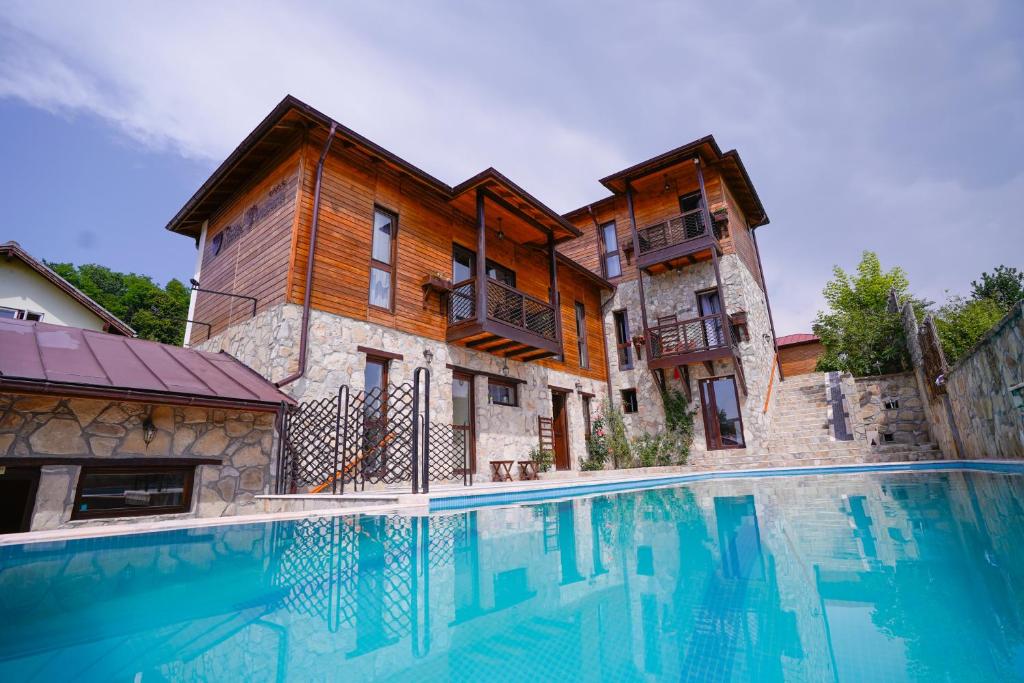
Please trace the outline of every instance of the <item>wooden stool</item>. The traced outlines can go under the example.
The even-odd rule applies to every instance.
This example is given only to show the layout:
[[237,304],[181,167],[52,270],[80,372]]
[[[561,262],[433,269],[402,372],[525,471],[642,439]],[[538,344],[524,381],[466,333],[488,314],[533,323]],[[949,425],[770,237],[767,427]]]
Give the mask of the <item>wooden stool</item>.
[[513,481],[512,472],[512,467],[515,461],[509,460],[495,460],[490,463],[492,471],[492,481],[496,482]]
[[539,478],[538,471],[537,462],[532,460],[525,461],[518,461],[518,464],[520,472],[520,480],[536,480]]

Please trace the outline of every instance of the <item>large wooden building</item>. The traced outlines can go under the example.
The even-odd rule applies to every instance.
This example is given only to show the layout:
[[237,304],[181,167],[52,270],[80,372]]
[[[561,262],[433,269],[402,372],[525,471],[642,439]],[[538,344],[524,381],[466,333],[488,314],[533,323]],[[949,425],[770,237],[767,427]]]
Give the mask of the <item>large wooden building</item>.
[[763,442],[775,346],[754,231],[768,220],[736,151],[722,153],[712,137],[704,138],[602,179],[611,195],[563,216],[492,167],[452,187],[298,100],[287,96],[219,167],[169,223],[168,229],[195,239],[198,250],[188,344],[231,352],[301,402],[333,395],[344,385],[365,395],[410,378],[418,365],[432,369],[433,420],[454,425],[470,437],[473,470],[488,475],[487,461],[524,458],[541,437],[552,443],[557,469],[576,469],[585,456],[591,419],[605,398],[625,410],[631,431],[656,431],[665,423],[659,389],[674,388],[686,392],[705,413],[696,447],[701,450],[741,448]]

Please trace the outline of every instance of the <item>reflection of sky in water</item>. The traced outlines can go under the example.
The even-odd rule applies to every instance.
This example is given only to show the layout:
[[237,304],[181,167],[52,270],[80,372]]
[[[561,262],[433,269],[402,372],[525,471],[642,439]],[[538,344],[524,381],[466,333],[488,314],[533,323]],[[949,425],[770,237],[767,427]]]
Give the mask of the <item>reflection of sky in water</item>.
[[1024,678],[1024,642],[1021,477],[976,473],[892,473],[709,481],[675,488],[431,517],[352,517],[199,529],[0,549],[0,680],[531,680],[1014,680]]

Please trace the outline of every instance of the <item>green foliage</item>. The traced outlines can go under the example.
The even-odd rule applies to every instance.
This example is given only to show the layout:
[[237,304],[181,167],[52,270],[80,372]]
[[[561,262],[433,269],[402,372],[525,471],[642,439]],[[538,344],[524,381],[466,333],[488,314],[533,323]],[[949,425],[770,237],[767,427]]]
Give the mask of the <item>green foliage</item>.
[[592,420],[591,433],[587,442],[587,458],[581,462],[581,470],[586,471],[595,471],[604,469],[604,467],[609,455],[609,450],[607,440],[604,429],[604,419],[599,416]]
[[983,272],[979,281],[972,281],[972,299],[977,300],[987,299],[992,301],[997,305],[1004,315],[1018,302],[1024,299],[1024,272],[1019,271],[1015,268],[999,265],[994,269],[993,273]]
[[641,434],[630,440],[626,434],[624,417],[620,410],[606,402],[602,403],[602,414],[593,421],[593,433],[588,444],[588,456],[581,464],[582,470],[601,470],[611,456],[613,469],[679,464],[686,464],[692,443],[694,430],[694,412],[690,410],[689,403],[681,392],[670,390],[662,394],[666,415],[666,430],[656,434]]
[[867,375],[901,371],[910,366],[900,315],[888,311],[889,290],[895,291],[901,304],[908,300],[923,313],[929,303],[909,296],[909,282],[903,270],[897,266],[884,272],[876,253],[865,251],[855,273],[851,275],[836,265],[833,272],[834,278],[825,286],[824,295],[829,311],[819,313],[813,325],[814,332],[821,338],[825,351],[818,363],[817,370],[822,371],[838,370],[851,372],[855,375]]
[[966,299],[962,297],[954,297],[939,309],[934,319],[944,353],[949,363],[953,363],[974,346],[988,330],[998,323],[1005,313],[994,300],[985,298],[977,299]]
[[529,451],[528,459],[537,463],[537,470],[540,472],[548,472],[554,463],[554,453],[546,449],[540,449],[539,446],[535,446]]
[[603,401],[602,406],[602,412],[606,426],[605,435],[607,439],[608,452],[612,459],[613,468],[618,469],[626,466],[631,457],[630,446],[626,431],[623,413],[608,401]]
[[662,393],[662,397],[666,416],[666,426],[668,431],[686,440],[688,444],[692,442],[694,431],[694,411],[690,410],[689,402],[683,393],[674,389],[669,389]]
[[149,277],[132,273],[121,273],[100,265],[90,264],[78,266],[68,263],[47,263],[48,266],[106,309],[135,329],[139,337],[176,345],[182,344],[189,303],[189,291],[179,280],[171,279],[163,289]]

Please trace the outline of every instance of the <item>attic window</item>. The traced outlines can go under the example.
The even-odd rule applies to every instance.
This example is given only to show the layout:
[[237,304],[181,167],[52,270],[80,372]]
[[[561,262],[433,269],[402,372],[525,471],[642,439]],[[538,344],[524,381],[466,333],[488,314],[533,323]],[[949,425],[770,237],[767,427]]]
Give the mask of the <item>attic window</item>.
[[899,400],[894,398],[890,399],[886,399],[883,404],[886,410],[895,410],[899,408]]

